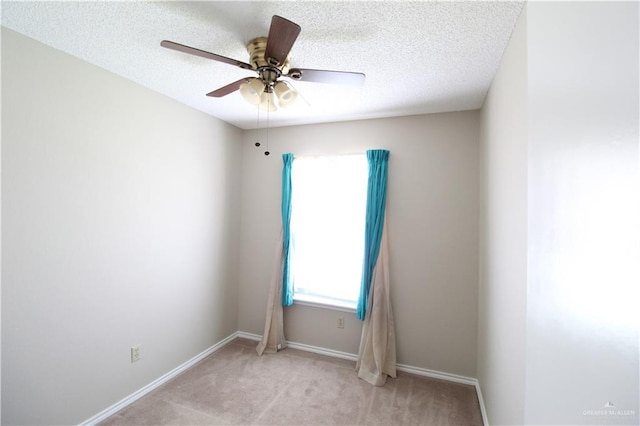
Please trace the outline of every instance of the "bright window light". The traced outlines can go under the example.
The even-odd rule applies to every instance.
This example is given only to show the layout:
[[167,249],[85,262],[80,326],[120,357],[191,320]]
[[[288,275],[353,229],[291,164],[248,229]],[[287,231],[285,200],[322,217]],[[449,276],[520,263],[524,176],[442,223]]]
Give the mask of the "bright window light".
[[355,308],[359,295],[363,260],[368,170],[366,155],[346,155],[326,157],[295,157],[292,166],[292,195],[291,232],[293,245],[291,267],[294,286],[294,299],[316,303]]

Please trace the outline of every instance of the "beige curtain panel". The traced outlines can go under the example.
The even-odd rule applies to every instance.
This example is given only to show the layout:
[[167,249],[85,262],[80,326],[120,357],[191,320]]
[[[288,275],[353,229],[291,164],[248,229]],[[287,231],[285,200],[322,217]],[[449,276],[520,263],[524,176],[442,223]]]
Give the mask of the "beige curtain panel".
[[387,222],[385,218],[379,256],[373,274],[367,309],[363,326],[356,368],[358,377],[376,386],[384,386],[388,377],[396,378],[396,352],[395,329],[390,298],[390,290],[388,260]]
[[282,272],[284,252],[283,239],[283,231],[281,229],[274,255],[274,261],[269,290],[268,297],[265,327],[262,339],[256,349],[259,356],[265,352],[270,353],[274,353],[287,347],[284,332],[283,317],[282,294],[282,284],[283,276]]

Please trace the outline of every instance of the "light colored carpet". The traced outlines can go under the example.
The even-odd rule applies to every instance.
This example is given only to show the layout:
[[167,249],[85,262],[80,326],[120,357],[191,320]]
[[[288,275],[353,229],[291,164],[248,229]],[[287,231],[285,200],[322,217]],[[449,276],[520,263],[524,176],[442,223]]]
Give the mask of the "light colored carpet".
[[256,342],[243,339],[236,339],[179,376],[104,421],[101,425],[232,425],[483,425],[475,387],[402,373],[395,379],[389,379],[384,387],[375,387],[357,378],[354,362],[287,348],[277,354],[256,355]]

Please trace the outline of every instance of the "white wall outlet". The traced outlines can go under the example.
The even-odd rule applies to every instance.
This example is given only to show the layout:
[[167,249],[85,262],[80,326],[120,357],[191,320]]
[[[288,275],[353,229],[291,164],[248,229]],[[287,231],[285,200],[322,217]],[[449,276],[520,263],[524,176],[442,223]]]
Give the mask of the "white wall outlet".
[[131,347],[131,361],[132,363],[137,361],[140,360],[141,352],[141,345],[138,345]]
[[339,317],[338,316],[337,321],[336,325],[338,329],[339,328],[343,329],[344,327],[344,317]]

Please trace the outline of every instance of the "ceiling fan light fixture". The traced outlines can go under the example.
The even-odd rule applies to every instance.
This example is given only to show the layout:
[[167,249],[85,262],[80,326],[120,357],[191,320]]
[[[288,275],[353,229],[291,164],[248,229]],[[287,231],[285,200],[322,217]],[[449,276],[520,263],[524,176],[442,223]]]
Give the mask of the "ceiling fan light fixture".
[[282,81],[278,81],[274,87],[275,94],[278,100],[279,107],[285,108],[294,104],[297,99],[298,93],[291,87],[287,83]]
[[273,91],[266,91],[262,93],[261,98],[259,105],[259,108],[263,110],[272,112],[277,110],[276,99],[275,95]]
[[264,94],[265,86],[261,79],[257,78],[251,78],[248,82],[241,84],[239,89],[240,93],[245,100],[251,104],[255,105],[259,105],[261,103],[262,95]]

